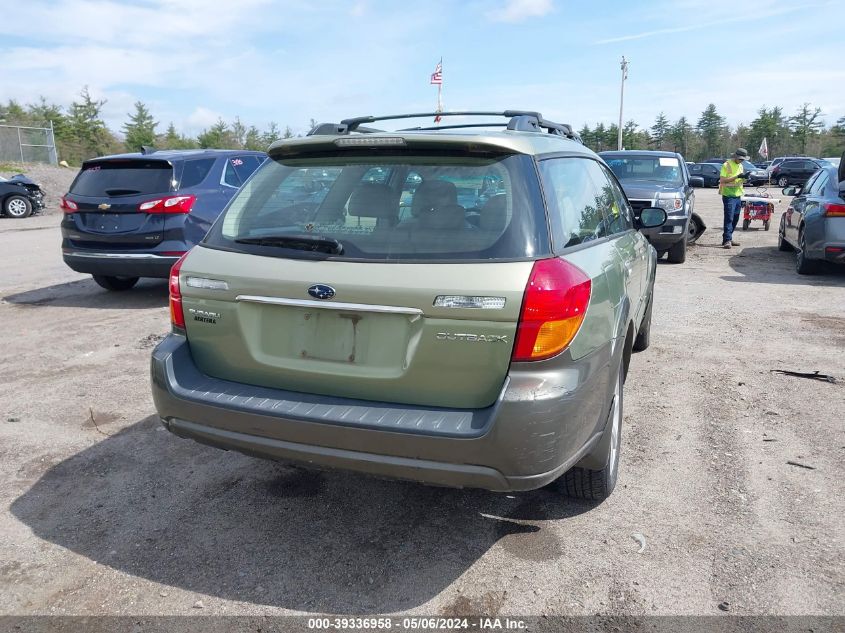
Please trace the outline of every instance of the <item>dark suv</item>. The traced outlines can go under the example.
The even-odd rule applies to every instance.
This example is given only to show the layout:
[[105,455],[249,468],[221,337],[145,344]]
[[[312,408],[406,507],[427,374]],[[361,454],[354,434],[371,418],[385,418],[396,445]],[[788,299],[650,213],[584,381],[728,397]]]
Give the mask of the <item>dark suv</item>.
[[175,150],[107,156],[86,161],[60,203],[65,213],[61,226],[63,259],[68,266],[77,272],[90,273],[99,285],[110,290],[124,290],[133,287],[140,277],[166,278],[172,265],[193,246],[200,241],[234,194],[267,157],[263,152],[227,150]]
[[803,186],[811,176],[825,165],[821,161],[810,158],[797,158],[786,160],[775,166],[771,173],[771,180],[777,183],[778,186],[783,187],[793,184]]

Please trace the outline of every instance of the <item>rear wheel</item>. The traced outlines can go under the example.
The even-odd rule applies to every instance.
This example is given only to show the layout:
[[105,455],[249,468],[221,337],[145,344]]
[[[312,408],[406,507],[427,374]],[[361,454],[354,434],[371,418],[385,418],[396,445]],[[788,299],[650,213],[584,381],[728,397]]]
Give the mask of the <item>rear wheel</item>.
[[742,230],[745,231],[747,231],[750,225],[750,220],[743,220],[742,226]]
[[95,282],[103,288],[112,291],[122,291],[130,289],[138,282],[139,278],[137,277],[120,277],[96,275],[92,275]]
[[623,404],[623,369],[624,363],[620,363],[608,425],[604,432],[606,434],[599,443],[598,450],[602,452],[605,458],[604,467],[596,470],[580,467],[574,467],[561,476],[554,484],[564,495],[574,498],[597,501],[605,500],[612,492],[616,484],[617,480],[621,440],[621,431]]
[[687,249],[687,237],[686,235],[668,250],[668,261],[672,263],[684,263],[685,261]]
[[764,229],[765,231],[769,231],[770,227],[770,222],[771,221],[767,220],[763,222]]
[[5,214],[11,218],[20,219],[28,217],[32,212],[32,204],[25,196],[14,195],[7,198],[3,206]]
[[777,183],[779,187],[784,187],[788,186],[788,178],[784,176],[782,176],[777,179]]
[[806,244],[803,228],[799,234],[799,248],[796,252],[796,269],[799,274],[807,275],[818,274],[820,266],[818,261],[807,258],[805,254],[806,252]]

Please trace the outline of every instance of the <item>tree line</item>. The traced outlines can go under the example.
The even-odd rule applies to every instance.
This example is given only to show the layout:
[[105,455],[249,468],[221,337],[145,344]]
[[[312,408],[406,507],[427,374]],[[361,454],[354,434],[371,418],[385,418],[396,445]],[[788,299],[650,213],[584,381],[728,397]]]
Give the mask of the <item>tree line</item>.
[[[271,122],[266,130],[246,125],[237,116],[231,123],[221,119],[194,137],[178,132],[171,121],[161,132],[161,125],[143,102],[137,101],[120,130],[123,138],[108,128],[101,115],[106,100],[95,100],[85,86],[76,100],[66,107],[48,102],[43,96],[38,103],[23,105],[12,99],[5,104],[0,103],[0,124],[42,126],[52,122],[59,159],[78,166],[85,159],[113,153],[139,151],[143,145],[162,149],[214,148],[264,150],[274,141],[296,135],[288,125],[283,129]],[[805,103],[790,117],[779,107],[761,106],[753,122],[730,127],[711,102],[695,122],[683,117],[672,123],[662,111],[650,127],[642,127],[632,119],[623,125],[622,140],[624,149],[651,149],[676,151],[692,162],[729,155],[738,147],[746,147],[754,159],[759,158],[758,150],[763,139],[767,140],[769,158],[785,155],[838,156],[845,150],[845,115],[828,128],[824,125],[821,109]],[[596,151],[617,149],[618,125],[600,123],[592,127],[586,124],[579,132],[584,144]]]
[[0,123],[35,127],[48,126],[52,122],[58,157],[72,165],[78,165],[87,159],[108,154],[139,151],[144,145],[161,149],[185,149],[208,148],[263,150],[277,140],[295,135],[289,125],[282,129],[272,121],[265,130],[245,125],[238,116],[230,124],[221,119],[194,137],[178,132],[171,121],[162,132],[161,126],[144,103],[139,101],[134,104],[134,111],[127,114],[127,120],[121,128],[122,139],[106,125],[102,118],[102,109],[107,100],[94,100],[86,86],[80,93],[79,98],[66,107],[48,101],[42,96],[38,103],[22,105],[11,98],[6,104],[0,103]]
[[[686,160],[694,162],[716,157],[727,157],[739,147],[746,148],[754,160],[760,159],[759,150],[765,137],[768,149],[768,158],[789,155],[825,156],[829,157],[840,156],[845,149],[845,116],[841,117],[830,127],[824,126],[822,109],[805,102],[792,116],[787,116],[781,107],[760,107],[754,120],[747,124],[742,123],[734,127],[727,125],[725,117],[719,114],[715,105],[710,103],[695,122],[682,117],[672,123],[663,112],[658,114],[652,126],[644,128],[631,119],[622,126],[622,144],[625,149],[646,149],[674,151],[682,154]],[[617,149],[619,126],[599,124],[594,127],[585,124],[579,133],[585,145],[596,151]]]

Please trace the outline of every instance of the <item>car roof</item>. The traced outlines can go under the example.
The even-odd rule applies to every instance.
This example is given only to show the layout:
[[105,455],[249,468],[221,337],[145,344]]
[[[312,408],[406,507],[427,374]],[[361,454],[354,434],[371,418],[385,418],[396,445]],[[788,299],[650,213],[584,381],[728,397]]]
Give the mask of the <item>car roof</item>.
[[187,149],[185,150],[158,150],[145,153],[140,152],[117,154],[97,157],[84,161],[87,162],[116,159],[125,160],[129,159],[150,160],[158,159],[171,161],[176,160],[182,160],[196,158],[210,158],[219,156],[240,155],[266,155],[262,151],[248,150],[220,149]]
[[[316,125],[306,136],[276,141],[267,151],[274,158],[329,151],[336,152],[342,146],[373,149],[378,147],[395,148],[400,145],[408,149],[457,149],[472,153],[511,153],[537,155],[562,152],[596,157],[595,153],[583,145],[571,126],[547,120],[538,111],[506,110],[502,112],[478,111],[439,112],[360,117],[345,119],[339,123],[324,123]],[[432,117],[447,117],[484,117],[489,119],[479,123],[461,122],[456,124],[446,123],[435,126],[406,128],[394,131],[388,131],[361,126],[382,121]],[[507,123],[489,120],[490,116],[508,118]],[[384,139],[403,139],[393,144]]]

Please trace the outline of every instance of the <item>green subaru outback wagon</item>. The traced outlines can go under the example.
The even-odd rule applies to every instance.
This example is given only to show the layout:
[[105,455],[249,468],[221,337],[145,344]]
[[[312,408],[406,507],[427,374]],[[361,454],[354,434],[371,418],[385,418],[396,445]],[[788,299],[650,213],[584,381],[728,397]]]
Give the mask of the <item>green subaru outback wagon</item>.
[[[171,334],[153,351],[151,366],[154,402],[165,427],[179,436],[261,457],[443,485],[506,491],[535,489],[552,483],[566,495],[603,500],[615,486],[619,462],[624,384],[631,352],[648,347],[657,253],[636,229],[662,225],[666,212],[650,208],[635,217],[613,173],[567,126],[547,121],[537,112],[447,113],[461,123],[385,132],[362,126],[384,120],[425,116],[364,117],[315,127],[307,137],[279,141],[269,149],[269,159],[240,190],[204,239],[173,267],[170,277]],[[496,122],[466,123],[471,115],[497,116]]]

